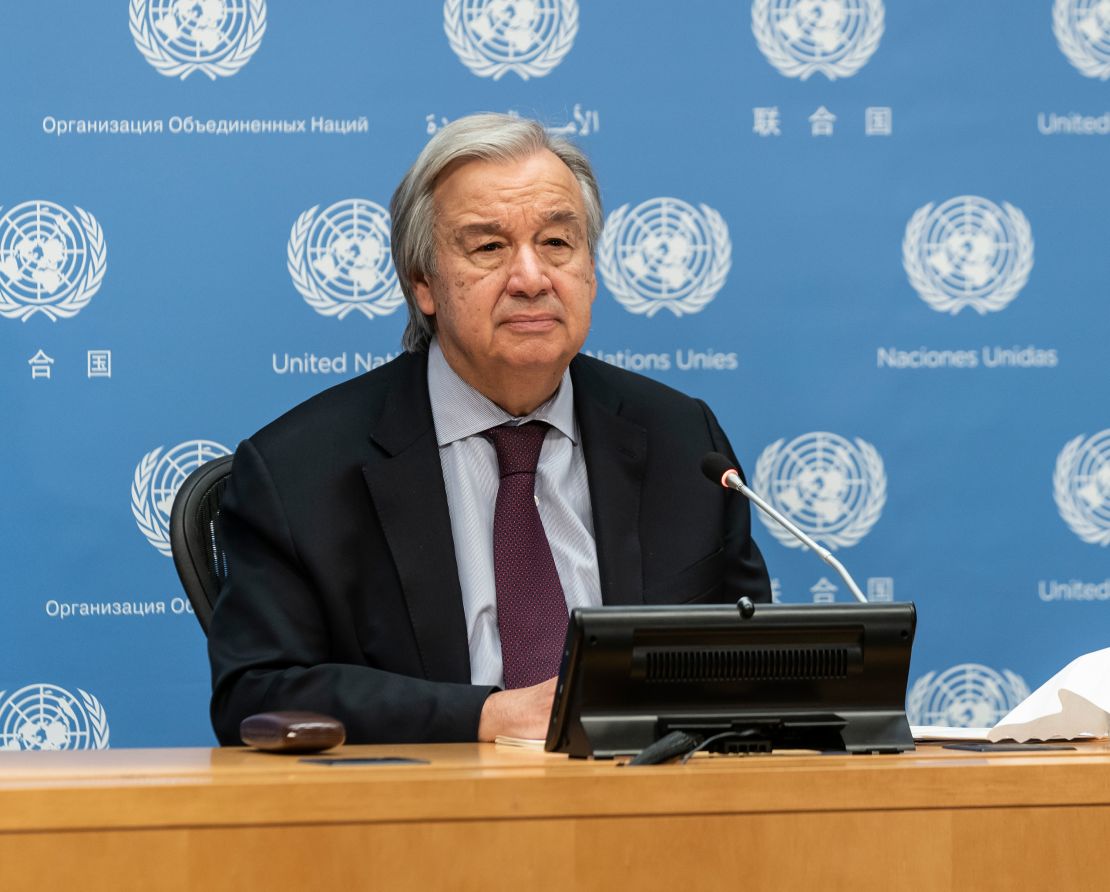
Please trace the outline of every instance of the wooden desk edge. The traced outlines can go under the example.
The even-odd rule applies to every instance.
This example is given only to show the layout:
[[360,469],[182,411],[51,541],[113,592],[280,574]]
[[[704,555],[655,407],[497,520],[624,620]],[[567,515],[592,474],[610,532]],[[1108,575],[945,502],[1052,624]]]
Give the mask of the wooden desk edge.
[[402,756],[430,759],[431,765],[329,767],[240,750],[114,751],[111,756],[51,754],[53,760],[0,756],[0,834],[64,830],[406,822],[609,817],[690,814],[765,814],[953,808],[1096,806],[1110,805],[1110,750],[1091,744],[1072,753],[988,754],[920,751],[899,756],[799,756],[704,759],[685,766],[621,767],[613,763],[572,761],[540,753],[507,753],[490,745],[461,744],[435,747],[348,747],[340,752],[346,757]]

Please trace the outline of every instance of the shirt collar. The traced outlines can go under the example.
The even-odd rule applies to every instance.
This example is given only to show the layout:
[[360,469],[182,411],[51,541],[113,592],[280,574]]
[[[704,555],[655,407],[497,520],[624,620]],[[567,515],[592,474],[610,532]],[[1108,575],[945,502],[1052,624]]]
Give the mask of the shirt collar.
[[573,387],[568,367],[564,372],[560,384],[554,395],[530,414],[520,417],[512,416],[467,383],[457,374],[444,357],[437,338],[433,338],[429,347],[428,374],[428,386],[434,425],[439,446],[443,446],[503,424],[522,424],[532,420],[544,421],[576,444],[579,439],[574,413]]

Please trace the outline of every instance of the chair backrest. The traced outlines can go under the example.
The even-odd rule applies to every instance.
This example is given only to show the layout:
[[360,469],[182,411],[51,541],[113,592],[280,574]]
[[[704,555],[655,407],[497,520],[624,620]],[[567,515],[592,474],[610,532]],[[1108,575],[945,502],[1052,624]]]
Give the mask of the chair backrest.
[[227,578],[228,570],[217,524],[221,498],[232,467],[233,456],[228,455],[208,462],[194,470],[180,486],[172,505],[170,519],[170,544],[176,570],[203,631],[207,635],[213,610],[222,582]]

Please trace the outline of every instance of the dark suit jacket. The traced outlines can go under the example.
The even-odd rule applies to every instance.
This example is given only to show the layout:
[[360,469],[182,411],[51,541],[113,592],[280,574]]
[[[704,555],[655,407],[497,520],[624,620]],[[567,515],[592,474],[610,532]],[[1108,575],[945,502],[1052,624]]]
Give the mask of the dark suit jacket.
[[[239,445],[222,505],[221,524],[230,575],[215,608],[208,641],[213,674],[212,722],[222,744],[238,744],[238,723],[249,714],[276,709],[309,709],[336,716],[346,724],[349,742],[475,741],[482,704],[493,688],[471,685],[468,644],[446,496],[427,388],[427,354],[405,354],[387,365],[318,394]],[[579,354],[570,366],[591,496],[602,595],[605,604],[673,603],[771,599],[764,562],[751,537],[747,501],[707,481],[698,470],[701,456],[712,449],[734,458],[729,443],[706,405],[651,380]]]

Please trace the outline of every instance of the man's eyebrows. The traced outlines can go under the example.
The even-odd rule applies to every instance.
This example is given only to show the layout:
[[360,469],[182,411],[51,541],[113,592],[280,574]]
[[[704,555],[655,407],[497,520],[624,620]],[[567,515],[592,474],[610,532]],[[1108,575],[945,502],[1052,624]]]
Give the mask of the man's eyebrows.
[[499,222],[495,221],[490,221],[486,222],[479,222],[462,225],[455,229],[455,234],[460,237],[465,237],[471,235],[483,235],[498,234],[502,232],[503,228]]
[[574,211],[570,209],[559,209],[550,212],[543,216],[546,224],[568,224],[576,226],[580,226],[581,223],[579,215]]
[[[454,234],[457,238],[464,239],[468,237],[487,235],[498,235],[504,232],[504,226],[498,220],[490,220],[464,224],[455,228]],[[576,226],[581,226],[581,218],[573,209],[555,209],[541,216],[544,225],[561,224]]]

